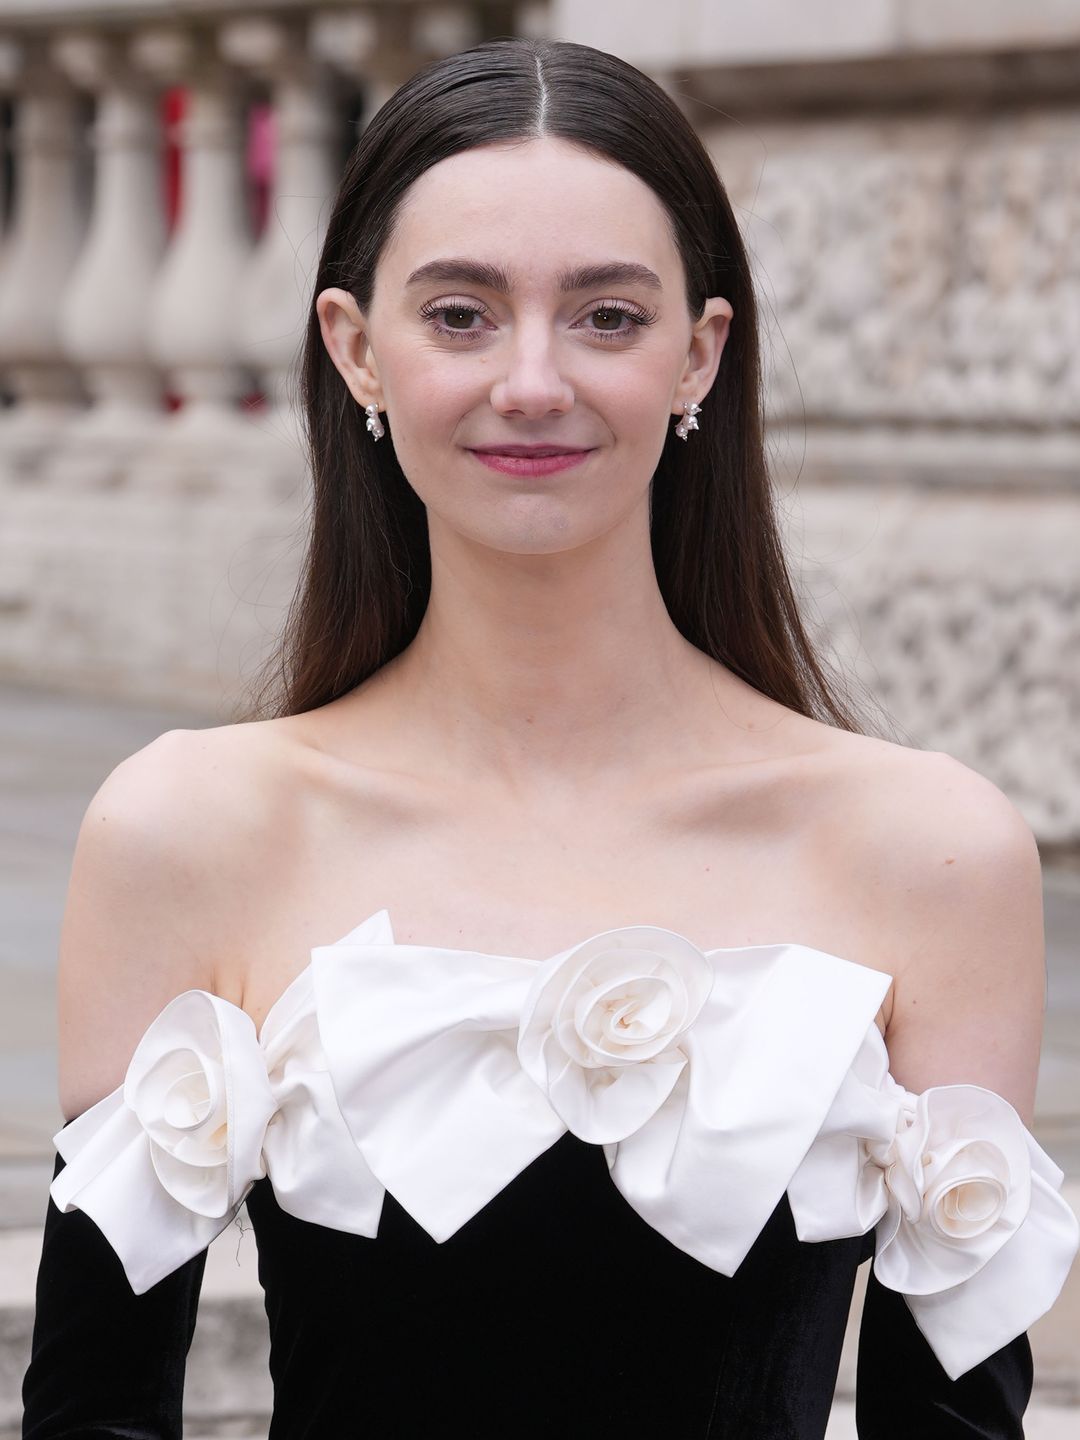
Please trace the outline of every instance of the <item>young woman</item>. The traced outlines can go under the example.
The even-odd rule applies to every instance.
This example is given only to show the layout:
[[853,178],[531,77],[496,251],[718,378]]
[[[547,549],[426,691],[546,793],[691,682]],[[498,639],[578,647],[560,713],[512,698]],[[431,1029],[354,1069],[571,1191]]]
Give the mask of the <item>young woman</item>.
[[1019,1436],[1032,1378],[1026,1328],[1056,1297],[1078,1242],[1058,1170],[1030,1136],[1044,981],[1039,862],[1031,831],[997,788],[953,759],[859,733],[802,629],[776,530],[763,451],[757,324],[750,268],[726,194],[702,145],[663,91],[627,63],[582,45],[494,41],[425,68],[384,105],[356,146],[336,199],[318,272],[301,379],[315,493],[307,568],[281,651],[285,686],[269,717],[205,731],[170,731],[116,768],[91,802],[76,847],[61,953],[61,1108],[23,1435],[179,1435],[182,1385],[207,1245],[248,1203],[271,1325],[275,1437],[621,1436],[820,1440],[826,1426],[857,1264],[874,1254],[859,1357],[859,1426],[863,1437]]

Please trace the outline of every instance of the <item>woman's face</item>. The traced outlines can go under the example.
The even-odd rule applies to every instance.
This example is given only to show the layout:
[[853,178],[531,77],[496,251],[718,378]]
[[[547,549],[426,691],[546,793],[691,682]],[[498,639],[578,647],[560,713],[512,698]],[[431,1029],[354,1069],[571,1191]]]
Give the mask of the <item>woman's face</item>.
[[[724,298],[711,299],[696,326],[688,313],[682,266],[662,204],[648,186],[628,171],[565,141],[545,138],[473,148],[440,162],[421,175],[403,199],[395,230],[378,264],[370,309],[362,315],[348,291],[328,289],[316,301],[325,344],[359,404],[378,403],[403,472],[428,509],[432,543],[440,522],[484,544],[516,553],[550,553],[588,542],[647,504],[648,488],[674,415],[681,415],[684,398],[700,402],[713,383],[733,309]],[[489,453],[501,446],[545,446],[576,452],[547,474]]]

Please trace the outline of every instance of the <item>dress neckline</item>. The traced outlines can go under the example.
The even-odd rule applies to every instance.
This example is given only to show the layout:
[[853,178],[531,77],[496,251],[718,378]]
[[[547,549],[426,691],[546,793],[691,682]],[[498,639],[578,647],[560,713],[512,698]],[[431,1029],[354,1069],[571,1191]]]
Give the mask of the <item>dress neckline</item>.
[[[257,1041],[261,1044],[272,1019],[287,1009],[287,1002],[299,991],[312,983],[315,953],[351,946],[357,948],[390,948],[404,952],[436,952],[449,955],[473,956],[479,959],[515,963],[535,969],[547,963],[553,956],[585,944],[602,935],[633,929],[653,929],[687,940],[680,932],[646,922],[602,929],[540,959],[469,948],[398,941],[394,936],[392,919],[388,907],[381,907],[330,944],[312,947],[308,963],[280,993],[270,1006],[257,1030]],[[774,941],[735,946],[702,948],[701,953],[707,957],[792,949],[808,952],[844,966],[861,971],[874,969],[844,957],[798,941]],[[895,978],[890,972],[880,971],[891,983]],[[364,938],[371,930],[381,938]]]

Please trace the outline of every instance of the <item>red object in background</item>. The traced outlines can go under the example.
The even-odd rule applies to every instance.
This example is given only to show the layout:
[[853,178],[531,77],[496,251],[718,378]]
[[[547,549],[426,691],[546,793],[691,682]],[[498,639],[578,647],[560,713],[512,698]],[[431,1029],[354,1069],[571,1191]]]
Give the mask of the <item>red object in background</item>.
[[177,86],[165,91],[161,100],[161,123],[164,140],[163,151],[163,169],[166,234],[171,235],[178,218],[181,200],[181,147],[179,143],[179,128],[186,109],[187,92],[185,87]]
[[[187,93],[185,87],[177,86],[165,91],[161,99],[161,111],[160,116],[163,138],[162,166],[164,215],[167,238],[171,236],[176,226],[180,210],[182,174],[182,150],[178,140],[179,126],[185,113]],[[166,389],[164,395],[166,409],[171,412],[183,407],[182,397]]]
[[[274,113],[270,103],[260,102],[252,106],[247,118],[244,169],[251,205],[253,237],[257,238],[265,226],[272,184],[275,147]],[[187,107],[187,88],[176,86],[165,91],[161,99],[163,203],[167,238],[172,236],[180,217],[183,200],[181,126]],[[257,390],[241,397],[241,408],[246,411],[265,408],[265,396]],[[171,412],[183,407],[184,398],[166,389],[164,398],[167,410]]]
[[251,211],[254,237],[259,238],[267,224],[269,202],[273,177],[273,164],[276,141],[275,115],[272,105],[264,100],[253,104],[248,116],[245,166],[251,200]]

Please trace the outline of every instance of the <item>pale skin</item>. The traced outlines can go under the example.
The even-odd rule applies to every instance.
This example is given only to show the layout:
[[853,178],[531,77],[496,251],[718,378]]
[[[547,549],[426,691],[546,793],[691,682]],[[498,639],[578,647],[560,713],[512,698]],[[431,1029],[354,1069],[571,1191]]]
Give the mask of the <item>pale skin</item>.
[[[340,288],[316,297],[323,341],[356,405],[376,402],[405,473],[428,510],[433,582],[430,606],[414,643],[367,683],[302,717],[167,733],[114,769],[87,809],[74,859],[60,955],[60,1101],[70,1118],[119,1085],[139,1036],[169,998],[200,986],[245,1007],[257,1026],[311,954],[386,906],[398,941],[542,958],[607,927],[648,922],[679,931],[704,949],[794,940],[894,976],[879,1017],[894,1076],[912,1090],[958,1081],[987,1085],[1031,1123],[1045,993],[1040,868],[1033,835],[1014,805],[989,781],[950,757],[841,731],[772,702],[682,639],[664,609],[649,552],[648,495],[656,460],[685,398],[701,402],[722,379],[725,342],[738,318],[721,295],[690,316],[680,260],[660,201],[637,177],[570,144],[548,138],[463,152],[431,168],[413,186],[379,267],[369,314]],[[494,473],[468,451],[498,441],[589,446],[585,464],[539,479]],[[421,265],[464,257],[505,271],[507,288],[457,279],[406,283]],[[658,280],[560,288],[561,272],[617,261],[645,268]],[[476,340],[446,335],[436,324],[478,331]],[[611,310],[652,315],[638,328]]]

